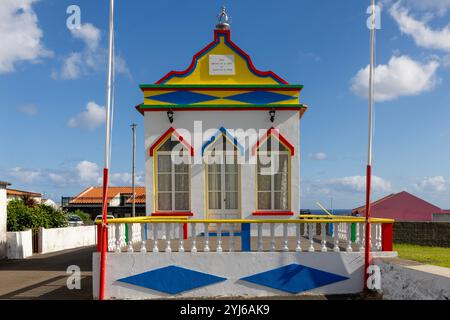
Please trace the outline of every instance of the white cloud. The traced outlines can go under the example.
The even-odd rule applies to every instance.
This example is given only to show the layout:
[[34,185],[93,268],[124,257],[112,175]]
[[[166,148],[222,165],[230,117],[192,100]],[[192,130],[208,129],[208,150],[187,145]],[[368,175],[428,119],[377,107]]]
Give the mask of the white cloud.
[[421,181],[417,182],[414,186],[417,190],[425,191],[438,192],[445,191],[446,189],[446,181],[444,177],[442,176],[437,176],[433,177],[426,177],[421,180]]
[[34,116],[38,114],[38,110],[36,106],[37,105],[31,104],[27,104],[18,107],[18,111],[28,116]]
[[86,107],[86,111],[80,113],[68,121],[68,126],[72,128],[78,127],[83,128],[90,130],[93,130],[102,125],[105,121],[105,114],[106,110],[105,107],[99,105],[94,102],[89,102]]
[[[400,5],[400,2],[396,2],[390,9],[390,13],[397,23],[402,33],[406,34],[412,37],[418,46],[429,49],[435,49],[450,52],[450,26],[448,25],[439,30],[434,30],[427,25],[426,21],[420,21],[411,16],[408,10]],[[449,7],[448,2],[444,7]]]
[[2,0],[0,14],[0,37],[1,41],[0,52],[0,73],[4,73],[13,72],[17,63],[22,62],[27,62],[36,63],[42,58],[51,56],[53,54],[42,45],[43,31],[39,28],[37,16],[32,7],[37,0]]
[[427,11],[437,12],[440,15],[442,15],[446,13],[446,12],[450,7],[450,0],[403,0],[401,3],[408,6],[418,10]]
[[76,166],[76,170],[80,181],[84,183],[95,184],[99,183],[101,181],[100,168],[97,164],[89,161],[80,161]]
[[78,28],[71,29],[71,32],[74,38],[82,40],[87,45],[90,50],[95,50],[98,48],[101,38],[101,33],[99,29],[92,24],[90,23],[86,23],[82,25],[81,26],[81,27],[77,29]]
[[[400,56],[392,56],[387,65],[378,65],[375,69],[375,77],[374,81],[375,87],[375,100],[380,102],[393,100],[402,96],[411,96],[418,95],[424,92],[432,90],[440,80],[437,76],[436,72],[439,66],[439,62],[433,59],[427,63],[421,63],[412,59],[407,56],[404,55]],[[360,97],[367,97],[368,93],[369,65],[367,67],[358,71],[351,81],[351,90]]]
[[309,156],[311,159],[320,161],[325,160],[328,158],[326,153],[322,152],[316,152],[318,153],[310,154]]
[[[366,176],[349,176],[347,177],[339,178],[326,181],[325,184],[339,190],[345,191],[364,192],[366,189]],[[389,192],[391,189],[391,182],[376,176],[372,176],[371,185],[373,192]]]
[[[106,70],[107,56],[107,50],[100,46],[101,38],[101,32],[97,27],[90,23],[85,23],[78,29],[72,29],[71,33],[74,38],[83,41],[85,45],[84,49],[79,52],[72,52],[63,59],[63,63],[60,69],[52,71],[52,76],[54,79],[73,80],[100,70]],[[131,74],[125,61],[121,56],[117,55],[115,57],[115,70],[117,74],[124,74],[131,78]]]
[[26,169],[19,167],[14,167],[7,173],[9,176],[14,178],[21,183],[30,184],[34,183],[37,179],[41,177],[41,172],[38,170],[32,170]]

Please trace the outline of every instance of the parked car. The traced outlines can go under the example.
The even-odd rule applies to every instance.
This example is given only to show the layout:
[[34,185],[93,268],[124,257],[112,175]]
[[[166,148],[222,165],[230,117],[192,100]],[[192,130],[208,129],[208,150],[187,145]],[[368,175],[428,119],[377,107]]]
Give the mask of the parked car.
[[[95,224],[95,221],[100,220],[102,220],[102,215],[97,215],[94,220],[94,222]],[[107,220],[110,220],[116,218],[112,215],[107,215]]]
[[81,226],[85,224],[84,223],[80,217],[75,215],[70,215],[68,219],[68,225],[71,227]]

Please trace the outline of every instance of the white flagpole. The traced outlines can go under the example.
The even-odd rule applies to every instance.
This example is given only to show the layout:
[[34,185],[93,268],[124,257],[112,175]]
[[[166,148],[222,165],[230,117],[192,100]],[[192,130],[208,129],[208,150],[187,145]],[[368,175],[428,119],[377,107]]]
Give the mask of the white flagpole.
[[372,165],[372,155],[373,133],[373,117],[374,95],[374,79],[375,57],[375,47],[376,15],[375,0],[371,0],[371,9],[370,42],[370,58],[369,81],[368,111],[368,158],[366,172],[366,204],[365,235],[365,259],[364,282],[364,286],[367,290],[367,282],[368,276],[367,272],[370,264],[370,233],[371,199],[371,187]]
[[103,197],[102,216],[101,239],[101,251],[100,274],[99,296],[99,300],[104,300],[105,291],[106,255],[107,247],[107,211],[108,207],[107,200],[109,176],[110,154],[111,149],[110,144],[111,113],[112,89],[112,80],[113,46],[114,20],[114,0],[110,0],[109,25],[109,41],[108,64],[107,94],[106,113],[106,133],[105,142],[104,159],[103,182]]

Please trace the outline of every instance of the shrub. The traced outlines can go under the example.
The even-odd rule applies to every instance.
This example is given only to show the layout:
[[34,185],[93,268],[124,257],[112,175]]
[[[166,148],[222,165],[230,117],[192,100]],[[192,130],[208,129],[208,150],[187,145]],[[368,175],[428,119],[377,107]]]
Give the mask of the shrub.
[[21,200],[13,200],[8,203],[7,210],[7,230],[11,232],[22,231],[30,229],[36,229],[40,227],[49,228],[66,227],[68,223],[67,215],[63,212],[50,206],[42,204],[33,207],[29,207]]
[[70,214],[75,215],[81,218],[84,224],[92,224],[93,222],[89,214],[79,209],[78,209]]

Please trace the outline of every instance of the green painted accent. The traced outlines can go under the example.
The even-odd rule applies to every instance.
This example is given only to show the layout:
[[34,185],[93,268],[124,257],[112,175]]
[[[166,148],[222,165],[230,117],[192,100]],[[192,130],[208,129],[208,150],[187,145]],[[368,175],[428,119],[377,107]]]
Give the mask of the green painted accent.
[[141,104],[138,109],[153,109],[157,108],[172,109],[190,109],[194,108],[213,109],[232,109],[239,108],[243,109],[250,108],[265,108],[270,109],[274,108],[275,109],[280,108],[299,109],[306,108],[306,106],[302,104],[275,105],[267,104],[269,105],[255,105],[251,104],[239,105],[228,105],[230,104],[224,105],[147,105]]
[[175,85],[153,84],[141,84],[140,87],[142,89],[150,88],[157,89],[165,88],[163,89],[171,88],[175,89],[180,88],[191,88],[195,89],[208,88],[216,88],[220,89],[220,88],[253,89],[263,88],[272,89],[282,88],[297,89],[302,89],[304,85]]
[[125,241],[127,245],[128,243],[128,228],[129,224],[125,224]]
[[354,242],[356,241],[356,225],[357,224],[353,223],[351,225],[351,241]]

